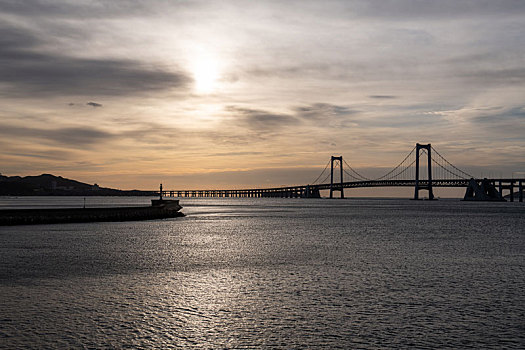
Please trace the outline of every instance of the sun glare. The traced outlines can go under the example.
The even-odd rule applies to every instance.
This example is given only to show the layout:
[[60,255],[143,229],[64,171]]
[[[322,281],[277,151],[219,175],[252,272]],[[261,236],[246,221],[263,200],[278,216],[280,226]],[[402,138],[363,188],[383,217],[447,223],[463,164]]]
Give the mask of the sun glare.
[[219,75],[219,70],[216,62],[212,59],[206,57],[195,61],[193,67],[193,75],[195,83],[195,89],[197,93],[204,94],[213,92],[215,90],[217,82]]

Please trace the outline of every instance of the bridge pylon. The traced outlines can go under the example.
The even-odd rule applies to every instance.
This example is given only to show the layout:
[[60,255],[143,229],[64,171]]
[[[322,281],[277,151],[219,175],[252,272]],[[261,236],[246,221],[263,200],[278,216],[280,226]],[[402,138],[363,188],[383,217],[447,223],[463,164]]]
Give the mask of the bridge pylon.
[[[422,144],[416,143],[416,157],[415,174],[416,172],[415,179],[415,190],[414,199],[417,200],[419,199],[419,190],[428,190],[428,199],[433,200],[434,198],[432,184],[432,171],[431,144],[424,145]],[[420,151],[421,149],[425,150],[427,154],[428,180],[427,184],[421,184],[419,179]]]
[[[331,156],[331,165],[330,186],[330,198],[333,198],[333,192],[336,191],[340,191],[341,195],[340,199],[344,199],[343,175],[343,157],[341,156]],[[336,167],[339,165],[340,171],[340,185],[334,184],[334,162]]]

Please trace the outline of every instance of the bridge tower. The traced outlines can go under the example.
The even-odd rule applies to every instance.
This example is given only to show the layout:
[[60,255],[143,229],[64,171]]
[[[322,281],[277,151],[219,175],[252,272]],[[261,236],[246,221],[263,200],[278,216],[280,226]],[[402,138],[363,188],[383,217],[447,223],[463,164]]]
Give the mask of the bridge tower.
[[[416,172],[415,179],[415,191],[414,198],[415,200],[419,199],[419,190],[428,190],[429,195],[428,196],[429,200],[433,200],[434,198],[432,186],[432,167],[431,148],[431,144],[424,145],[422,144],[416,143],[416,163],[415,168]],[[421,149],[425,150],[427,154],[428,179],[428,183],[424,185],[420,184],[419,174],[420,154]]]
[[[330,186],[330,198],[333,198],[333,192],[336,191],[340,191],[341,195],[340,199],[341,198],[344,199],[343,177],[343,158],[342,156],[336,157],[338,156],[331,156],[331,165]],[[334,161],[336,168],[339,164],[340,172],[340,185],[338,186],[334,186]]]

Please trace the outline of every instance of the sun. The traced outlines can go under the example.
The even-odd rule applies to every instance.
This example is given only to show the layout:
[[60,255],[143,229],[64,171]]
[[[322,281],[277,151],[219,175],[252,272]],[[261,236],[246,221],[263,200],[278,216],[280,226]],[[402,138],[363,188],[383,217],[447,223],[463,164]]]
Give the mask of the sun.
[[219,77],[219,69],[217,61],[209,57],[200,57],[194,61],[192,66],[193,76],[195,84],[195,91],[200,94],[207,94],[211,93],[215,90],[217,85],[217,81]]

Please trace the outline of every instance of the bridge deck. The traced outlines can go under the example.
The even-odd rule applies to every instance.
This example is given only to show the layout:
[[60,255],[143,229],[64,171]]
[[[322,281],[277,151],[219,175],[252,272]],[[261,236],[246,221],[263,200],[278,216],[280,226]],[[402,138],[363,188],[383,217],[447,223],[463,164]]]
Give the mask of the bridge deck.
[[[282,197],[318,197],[319,190],[330,190],[331,184],[329,183],[314,185],[305,185],[265,188],[217,190],[162,190],[163,196],[180,197]],[[348,188],[387,187],[415,187],[417,181],[413,180],[372,180],[370,181],[361,181],[343,182],[342,187]],[[523,183],[525,183],[525,179],[515,179],[503,178],[501,179],[490,179],[488,180],[496,186],[513,191],[514,188],[519,189],[520,195],[523,190]],[[432,187],[444,187],[453,188],[468,187],[470,179],[432,179]],[[419,186],[423,188],[429,185],[428,180],[419,180]],[[336,190],[341,190],[341,183],[333,183],[332,188]],[[519,199],[522,200],[522,194]]]

